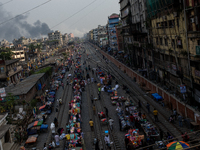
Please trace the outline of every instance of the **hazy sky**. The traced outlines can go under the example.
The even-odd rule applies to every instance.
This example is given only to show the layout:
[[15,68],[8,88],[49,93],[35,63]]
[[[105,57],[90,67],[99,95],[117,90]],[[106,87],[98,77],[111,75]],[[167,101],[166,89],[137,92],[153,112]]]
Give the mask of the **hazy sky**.
[[[36,38],[44,37],[40,34],[45,34],[53,30],[58,30],[62,33],[72,33],[76,36],[81,37],[85,33],[92,29],[97,27],[99,25],[105,25],[107,22],[108,16],[114,13],[119,13],[119,0],[51,0],[50,2],[35,9],[26,14],[23,15],[1,25],[1,23],[6,21],[15,16],[20,14],[41,4],[49,0],[0,0],[0,5],[8,2],[8,3],[0,7],[0,40],[5,39],[11,42],[14,38],[18,38],[21,36]],[[72,15],[85,7],[91,3],[93,3],[83,10],[79,13],[67,20],[66,20],[66,19]],[[54,28],[53,27],[64,20],[66,21],[59,25]],[[95,1],[94,3],[91,2]]]

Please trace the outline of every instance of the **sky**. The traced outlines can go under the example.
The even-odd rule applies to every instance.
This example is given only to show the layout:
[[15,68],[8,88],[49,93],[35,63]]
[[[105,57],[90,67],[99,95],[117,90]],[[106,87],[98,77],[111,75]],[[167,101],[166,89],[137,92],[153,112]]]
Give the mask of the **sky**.
[[[113,13],[120,14],[120,9],[119,0],[0,0],[0,41],[4,39],[8,40],[10,43],[15,38],[19,38],[23,36],[27,38],[41,38],[47,36],[48,33],[57,30],[59,30],[62,34],[67,33],[73,33],[74,36],[81,37],[90,30],[95,28],[99,25],[106,25],[109,16]],[[23,13],[39,5],[42,5],[34,9],[27,13]],[[17,15],[21,15],[17,17]],[[45,4],[43,3],[48,2]]]

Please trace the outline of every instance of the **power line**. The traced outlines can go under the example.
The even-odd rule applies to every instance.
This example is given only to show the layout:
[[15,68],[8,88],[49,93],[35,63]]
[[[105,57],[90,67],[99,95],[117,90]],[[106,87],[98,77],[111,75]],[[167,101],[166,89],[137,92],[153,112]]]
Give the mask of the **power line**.
[[92,4],[98,0],[94,0],[94,1],[90,3],[78,11],[67,18],[59,23],[50,28],[50,29],[55,28],[55,27],[60,25],[61,24],[74,16],[80,12],[88,7]]
[[0,7],[11,2],[12,1],[14,0],[9,0],[11,1],[8,1],[0,5]]
[[88,15],[93,11],[100,6],[105,2],[108,0],[104,0],[103,2],[98,5],[98,6],[93,9],[88,13],[79,19],[77,20],[79,21],[77,21],[70,26],[69,27],[69,28],[73,26],[73,25],[77,23],[82,19]]
[[[0,23],[0,25],[5,24],[5,23],[10,21],[18,17],[31,11],[37,8],[50,2],[51,1],[53,0],[49,0],[37,6],[32,8],[32,9],[26,11],[16,16],[5,21]],[[11,0],[11,1],[12,1],[13,0]],[[4,2],[4,4],[5,4],[5,3]]]

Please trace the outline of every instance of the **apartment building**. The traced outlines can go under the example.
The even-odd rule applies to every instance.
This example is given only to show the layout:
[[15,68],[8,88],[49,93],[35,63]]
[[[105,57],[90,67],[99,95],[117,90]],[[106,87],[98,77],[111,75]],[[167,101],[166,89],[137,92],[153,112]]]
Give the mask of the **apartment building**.
[[113,53],[117,53],[118,50],[117,39],[115,26],[117,26],[119,22],[119,16],[120,18],[119,14],[114,13],[112,14],[108,17],[108,39],[109,51],[111,51]]
[[108,44],[108,40],[107,29],[106,25],[104,26],[98,25],[98,33],[97,31],[98,37],[98,45],[103,48],[104,47]]
[[57,31],[50,33],[48,33],[48,35],[49,41],[58,40],[59,41],[59,45],[63,45],[63,41],[62,34],[61,35],[60,31],[57,30]]
[[98,39],[98,29],[96,28],[94,29],[93,30],[93,37],[94,43],[96,43],[97,45]]
[[18,50],[14,50],[12,51],[13,55],[13,57],[12,55],[13,59],[20,59],[20,61],[25,61],[25,53],[24,49],[16,49]]

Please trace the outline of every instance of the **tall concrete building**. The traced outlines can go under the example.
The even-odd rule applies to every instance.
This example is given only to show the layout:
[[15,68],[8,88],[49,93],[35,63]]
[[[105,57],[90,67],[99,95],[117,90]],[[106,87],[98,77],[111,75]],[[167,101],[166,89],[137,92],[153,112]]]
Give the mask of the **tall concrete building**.
[[118,48],[117,43],[116,31],[115,26],[117,26],[119,22],[119,15],[115,13],[114,13],[108,17],[108,40],[109,48],[108,48],[111,53],[117,53]]
[[108,43],[108,37],[106,24],[105,26],[98,25],[98,33],[97,31],[98,37],[98,46],[102,47],[102,48],[106,46]]
[[93,30],[93,37],[94,43],[96,43],[97,45],[98,41],[98,29],[96,28],[94,29]]
[[63,41],[62,34],[61,35],[60,31],[54,31],[56,32],[48,33],[48,35],[49,41],[58,40],[60,45],[63,45]]

